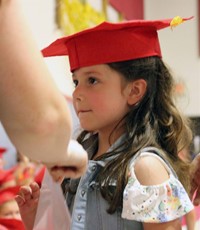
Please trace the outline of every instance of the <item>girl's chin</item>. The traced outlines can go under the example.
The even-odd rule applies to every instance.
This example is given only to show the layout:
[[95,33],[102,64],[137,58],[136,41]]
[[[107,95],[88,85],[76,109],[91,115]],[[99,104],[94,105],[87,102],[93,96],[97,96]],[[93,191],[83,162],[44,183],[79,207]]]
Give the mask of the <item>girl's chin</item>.
[[87,127],[82,127],[83,130],[90,132],[94,132],[96,131],[92,129]]
[[87,124],[83,122],[81,123],[80,121],[80,125],[83,130],[90,132],[95,132],[97,129],[96,125],[95,127],[90,124],[89,125],[87,121]]

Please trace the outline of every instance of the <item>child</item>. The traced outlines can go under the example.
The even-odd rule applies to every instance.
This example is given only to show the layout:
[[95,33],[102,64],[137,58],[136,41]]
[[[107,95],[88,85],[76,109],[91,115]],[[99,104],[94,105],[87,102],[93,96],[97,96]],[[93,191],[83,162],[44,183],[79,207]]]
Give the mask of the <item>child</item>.
[[15,186],[13,187],[9,187],[4,189],[0,191],[0,230],[25,230],[24,225],[21,219],[20,213],[19,212],[19,208],[15,200],[15,197],[19,190],[19,186]]
[[[186,20],[177,17],[173,20],[143,21],[131,21],[113,24],[105,22],[98,26],[58,40],[42,51],[44,56],[69,55],[69,59],[75,87],[73,94],[73,103],[83,131],[77,139],[87,151],[90,159],[87,171],[82,178],[65,182],[66,198],[72,217],[71,229],[85,229],[89,230],[100,229],[132,229],[136,230],[143,229],[153,230],[166,229],[181,229],[181,217],[192,210],[193,206],[185,190],[189,191],[188,172],[189,166],[180,160],[177,153],[184,147],[179,144],[186,132],[190,138],[190,131],[186,119],[179,113],[172,99],[173,86],[173,79],[171,74],[161,58],[161,53],[157,34],[157,30],[178,24]],[[17,197],[18,203],[22,212],[26,208],[26,204],[37,199],[33,192],[27,201]]]
[[14,186],[16,187],[9,187],[4,189],[0,191],[0,218],[15,219],[21,220],[21,217],[19,212],[19,208],[15,200],[15,196],[16,196],[19,190],[19,186]]

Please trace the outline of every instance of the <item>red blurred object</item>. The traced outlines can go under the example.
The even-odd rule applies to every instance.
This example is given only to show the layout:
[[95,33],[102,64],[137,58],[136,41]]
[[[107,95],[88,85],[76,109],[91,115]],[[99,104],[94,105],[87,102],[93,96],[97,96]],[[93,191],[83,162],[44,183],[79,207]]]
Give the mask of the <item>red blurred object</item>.
[[11,180],[14,180],[15,179],[14,175],[15,167],[8,170],[6,170],[0,169],[0,185]]
[[[0,218],[0,230],[6,230],[4,229],[13,230],[25,230],[25,228],[23,222],[21,220],[13,219]],[[1,225],[3,226],[1,229]],[[7,228],[2,228],[5,227]]]
[[2,157],[5,152],[6,154],[7,149],[2,147],[0,147],[0,157]]
[[41,188],[41,186],[43,179],[46,167],[44,165],[36,175],[34,179],[35,183],[36,181],[37,183]]
[[8,201],[13,200],[14,200],[15,196],[18,194],[20,187],[21,186],[13,186],[15,187],[10,187],[0,190],[0,205],[3,204]]
[[136,19],[143,19],[144,17],[144,5],[143,0],[109,0],[110,5],[114,6],[112,7],[114,8],[123,15],[125,19],[129,20]]

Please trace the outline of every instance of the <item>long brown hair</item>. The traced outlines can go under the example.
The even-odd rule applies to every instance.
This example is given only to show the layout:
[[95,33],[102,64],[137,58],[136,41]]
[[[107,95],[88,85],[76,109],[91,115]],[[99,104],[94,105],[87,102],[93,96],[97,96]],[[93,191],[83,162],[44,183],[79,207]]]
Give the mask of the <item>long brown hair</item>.
[[[113,160],[108,162],[104,168],[99,174],[98,178],[100,185],[101,194],[108,201],[109,205],[108,213],[114,213],[118,207],[121,207],[122,201],[123,191],[127,183],[126,176],[127,167],[132,157],[141,149],[148,146],[153,146],[161,149],[165,152],[165,157],[169,160],[186,190],[189,190],[189,181],[188,174],[189,166],[178,158],[178,152],[185,146],[181,146],[181,143],[187,146],[192,139],[192,133],[187,118],[182,115],[177,109],[173,100],[174,81],[169,70],[159,57],[149,57],[140,59],[107,64],[109,67],[121,73],[124,77],[126,81],[133,81],[137,79],[144,79],[147,83],[147,91],[142,100],[135,106],[131,110],[123,119],[123,124],[125,123],[125,129],[127,137],[125,141],[116,149],[103,155],[98,159],[102,159],[113,155],[117,155]],[[81,143],[89,132],[84,131],[77,140]],[[111,189],[113,181],[116,181],[116,189]],[[187,136],[187,143],[180,141]],[[121,121],[116,129],[122,124]]]

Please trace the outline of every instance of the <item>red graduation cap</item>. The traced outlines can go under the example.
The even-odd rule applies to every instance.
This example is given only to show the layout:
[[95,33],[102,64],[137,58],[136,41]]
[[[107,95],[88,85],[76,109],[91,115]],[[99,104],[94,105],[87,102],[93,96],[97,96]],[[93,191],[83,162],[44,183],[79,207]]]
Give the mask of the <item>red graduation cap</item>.
[[157,31],[158,30],[168,27],[173,27],[183,22],[192,18],[180,18],[178,16],[172,19],[158,20],[135,20],[117,23],[104,22],[97,26],[57,40],[44,49],[42,51],[44,57],[68,55],[71,68],[72,71],[81,67],[94,65],[128,60],[153,56],[157,56],[161,57],[161,53]]
[[18,194],[20,186],[12,186],[14,187],[10,187],[0,190],[0,205],[1,205],[6,202],[12,200],[14,200],[15,196]]
[[10,168],[12,169],[6,170],[0,169],[0,185],[5,182],[7,182],[11,180],[14,180],[15,179],[14,174],[15,168]]
[[25,228],[23,222],[21,220],[13,219],[0,218],[0,230],[1,230],[1,229],[1,225],[5,227],[6,228],[2,229],[3,230],[5,229],[12,230],[25,230]]

